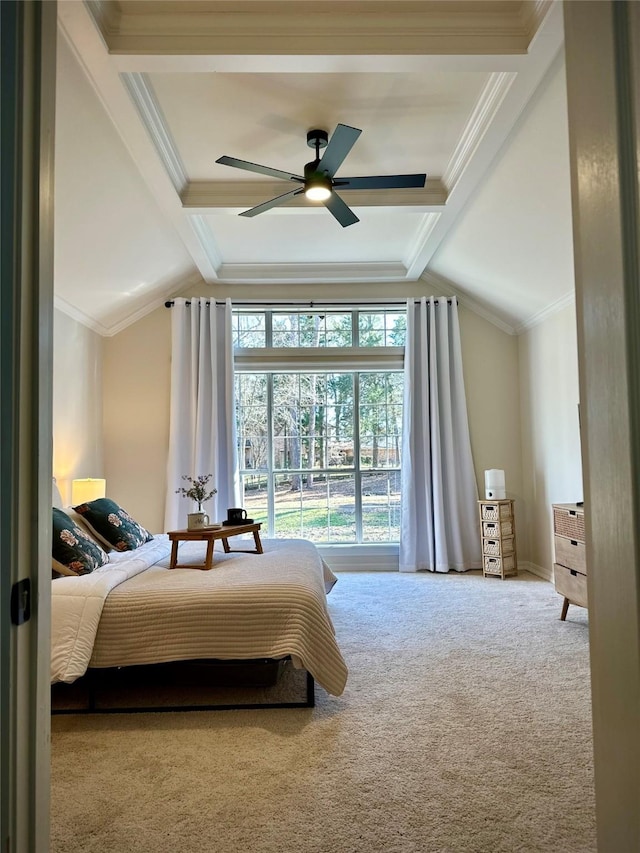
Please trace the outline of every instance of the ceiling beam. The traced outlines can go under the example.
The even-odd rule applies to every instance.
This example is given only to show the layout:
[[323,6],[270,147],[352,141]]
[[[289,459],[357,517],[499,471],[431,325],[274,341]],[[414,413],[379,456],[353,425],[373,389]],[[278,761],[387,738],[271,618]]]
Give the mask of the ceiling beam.
[[522,55],[526,54],[532,39],[552,0],[523,0],[506,3],[498,0],[396,0],[392,3],[375,0],[323,0],[322,4],[295,0],[238,0],[234,2],[151,0],[90,0],[89,6],[111,54],[162,55],[333,55]]
[[[262,203],[287,190],[287,183],[271,181],[248,181],[202,181],[190,182],[181,194],[183,207],[191,213],[211,213],[217,208],[243,210]],[[427,179],[426,188],[416,188],[389,190],[338,190],[339,194],[350,206],[363,207],[414,207],[426,212],[433,210],[441,210],[446,203],[447,193],[440,179]],[[287,202],[287,207],[295,208],[314,207],[302,195]]]

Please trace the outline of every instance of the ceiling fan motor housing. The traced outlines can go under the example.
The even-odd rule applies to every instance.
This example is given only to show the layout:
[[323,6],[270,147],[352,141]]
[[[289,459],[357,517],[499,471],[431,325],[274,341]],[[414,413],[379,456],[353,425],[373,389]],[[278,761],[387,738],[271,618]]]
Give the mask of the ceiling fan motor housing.
[[313,198],[313,195],[309,195],[309,191],[315,188],[323,188],[330,194],[333,186],[332,178],[324,172],[317,169],[320,161],[317,159],[304,165],[304,184],[305,192],[309,198]]
[[325,148],[328,143],[328,132],[320,129],[312,129],[307,132],[307,145],[312,148]]

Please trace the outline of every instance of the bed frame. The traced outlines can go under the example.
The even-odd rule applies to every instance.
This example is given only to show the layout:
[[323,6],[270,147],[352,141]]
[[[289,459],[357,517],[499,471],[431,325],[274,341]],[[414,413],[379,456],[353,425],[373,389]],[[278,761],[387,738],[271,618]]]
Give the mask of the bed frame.
[[[105,678],[117,678],[122,674],[126,677],[135,672],[135,677],[141,673],[157,675],[163,671],[193,673],[198,666],[200,675],[205,667],[207,672],[216,676],[218,681],[204,685],[212,690],[217,687],[260,688],[275,686],[286,662],[290,662],[291,657],[281,659],[181,661],[165,664],[154,664],[144,667],[118,667],[111,669],[88,668],[86,675],[71,684],[59,683],[52,685],[52,715],[159,713],[168,712],[213,711],[252,709],[315,708],[315,683],[312,675],[306,670],[306,687],[304,699],[300,701],[223,703],[215,704],[206,703],[184,704],[101,706],[98,695],[105,682]],[[55,707],[54,701],[56,693],[61,697],[77,695],[79,691],[86,697],[86,704],[76,705],[72,707]]]

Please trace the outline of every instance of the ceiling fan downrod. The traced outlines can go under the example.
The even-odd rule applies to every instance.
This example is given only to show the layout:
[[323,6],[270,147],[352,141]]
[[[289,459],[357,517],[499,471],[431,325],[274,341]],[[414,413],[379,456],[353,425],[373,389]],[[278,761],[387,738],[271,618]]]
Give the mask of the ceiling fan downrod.
[[326,173],[318,171],[318,167],[320,163],[320,149],[325,148],[328,143],[328,132],[320,129],[313,129],[307,132],[307,145],[312,148],[315,147],[316,159],[304,165],[304,191],[307,198],[312,201],[325,201],[331,196],[333,184],[331,179]]

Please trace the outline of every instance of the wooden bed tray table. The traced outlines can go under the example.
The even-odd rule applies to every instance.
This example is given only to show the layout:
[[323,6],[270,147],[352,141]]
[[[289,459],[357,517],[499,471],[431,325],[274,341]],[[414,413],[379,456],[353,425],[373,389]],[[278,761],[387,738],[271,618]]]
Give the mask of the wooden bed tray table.
[[[216,540],[222,540],[224,552],[229,554],[232,550],[228,542],[228,538],[252,532],[255,544],[255,551],[246,551],[246,553],[253,553],[262,554],[263,550],[260,535],[261,522],[247,524],[227,525],[220,527],[213,527],[196,530],[185,529],[167,532],[172,545],[169,569],[190,568],[204,570],[210,570],[213,566],[213,560],[214,544]],[[207,541],[206,554],[204,563],[194,564],[178,564],[178,546],[180,541]]]

